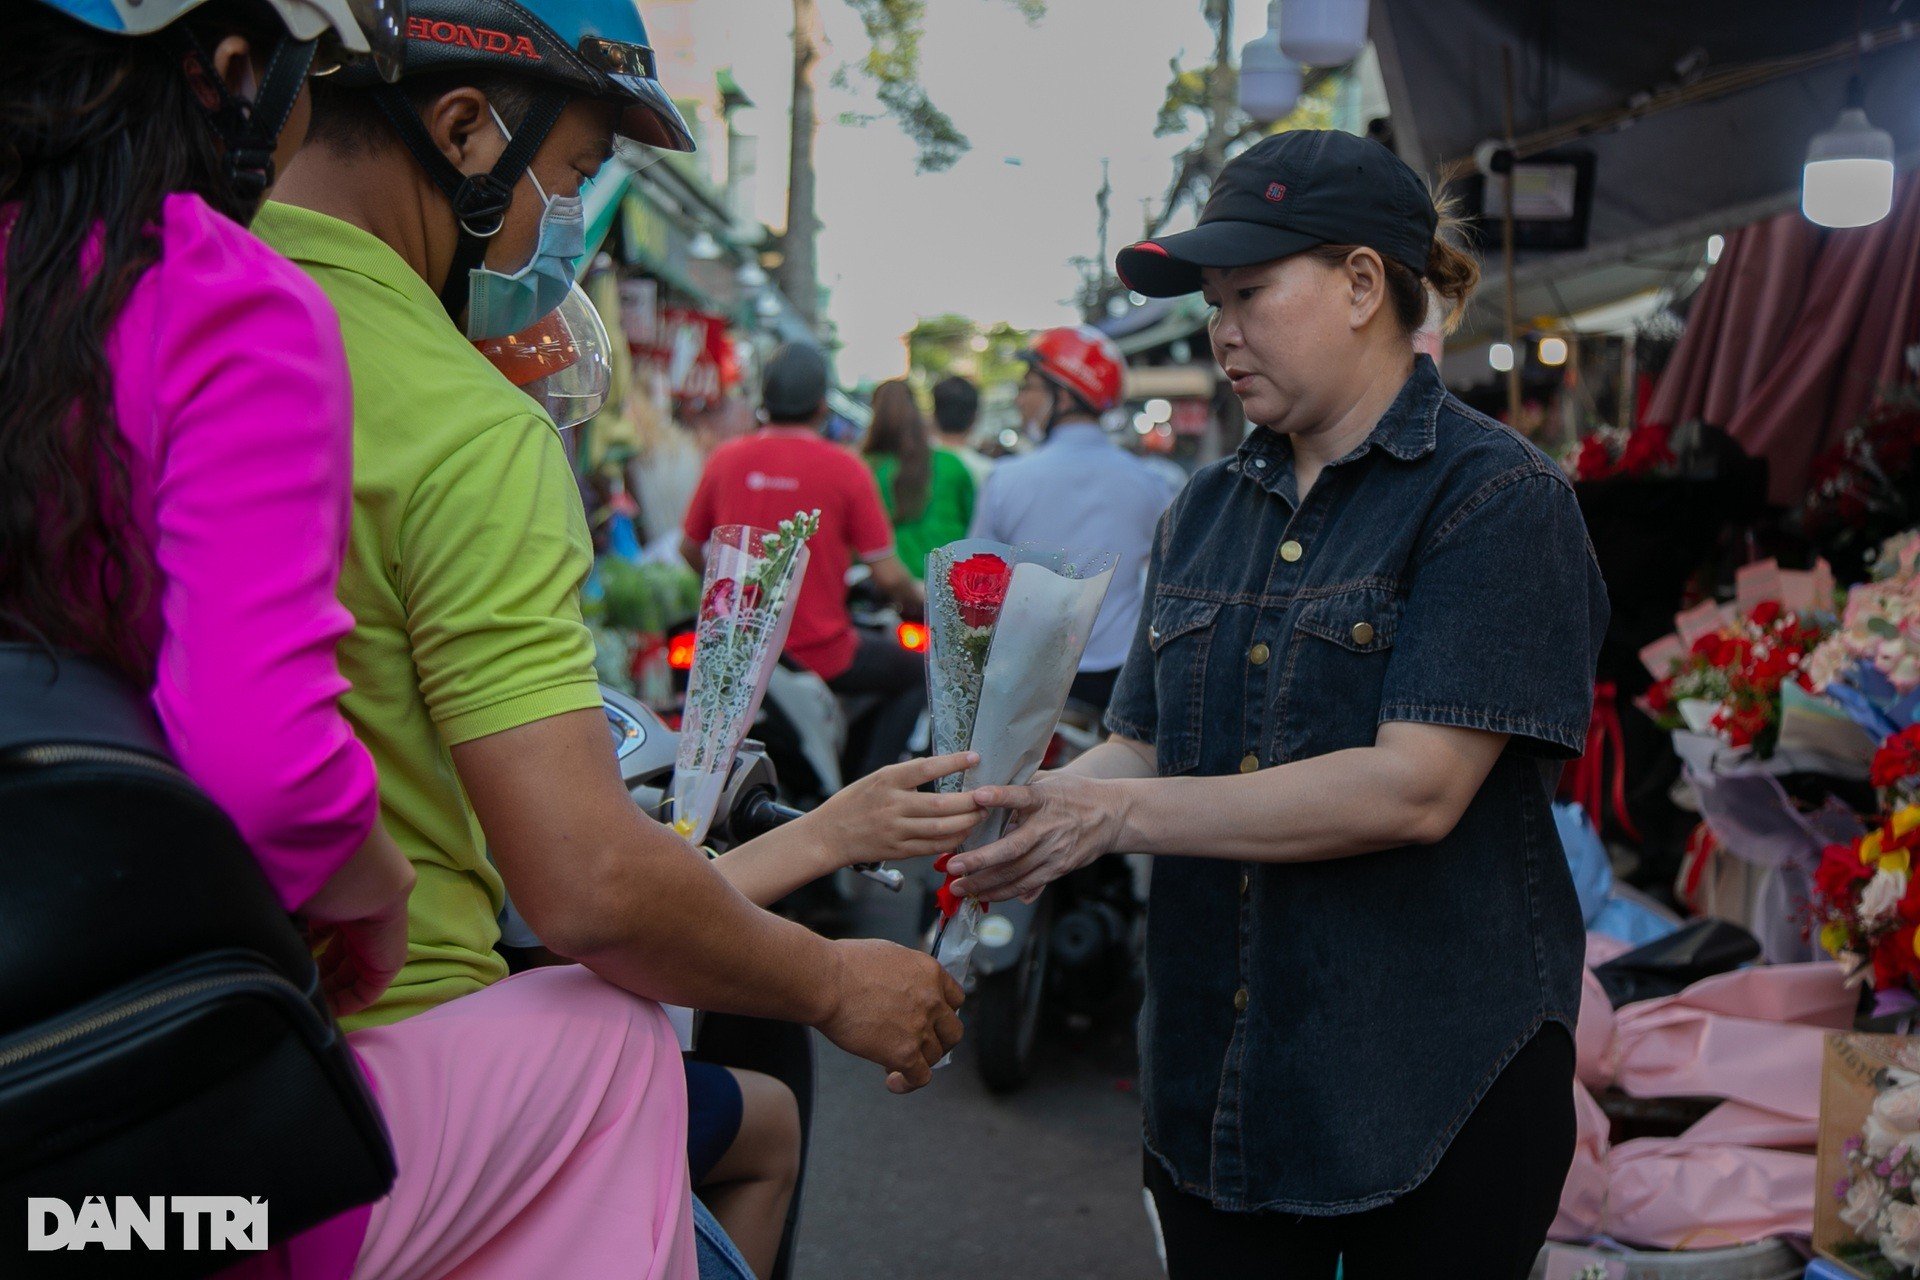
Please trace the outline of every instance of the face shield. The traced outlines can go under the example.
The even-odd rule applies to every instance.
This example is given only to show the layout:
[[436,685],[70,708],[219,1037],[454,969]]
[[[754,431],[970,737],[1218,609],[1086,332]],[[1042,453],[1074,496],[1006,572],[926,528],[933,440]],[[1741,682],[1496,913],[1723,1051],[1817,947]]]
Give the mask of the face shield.
[[612,343],[598,313],[580,287],[575,284],[557,309],[526,327],[520,332],[473,343],[507,379],[543,407],[562,431],[591,419],[605,405],[611,381]]

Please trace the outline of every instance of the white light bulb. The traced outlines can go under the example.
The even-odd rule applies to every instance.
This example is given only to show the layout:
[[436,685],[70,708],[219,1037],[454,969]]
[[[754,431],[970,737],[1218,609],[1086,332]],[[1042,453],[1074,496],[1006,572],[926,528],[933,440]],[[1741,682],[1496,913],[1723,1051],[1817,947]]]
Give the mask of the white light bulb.
[[1803,215],[1822,226],[1840,228],[1870,225],[1887,216],[1891,209],[1894,179],[1893,145],[1890,133],[1872,126],[1862,107],[1850,99],[1832,128],[1816,136],[1810,144],[1803,173]]
[[1367,36],[1368,0],[1286,0],[1283,13],[1279,4],[1270,6],[1270,20],[1278,31],[1282,50],[1295,61],[1317,67],[1341,66],[1355,59],[1365,46]]
[[1541,364],[1548,366],[1558,366],[1564,364],[1568,357],[1568,345],[1565,339],[1555,336],[1548,336],[1540,339],[1538,346],[1538,357]]
[[1499,342],[1491,345],[1488,350],[1489,363],[1495,371],[1503,373],[1514,369],[1514,352],[1512,346],[1504,342]]
[[1157,397],[1146,401],[1143,407],[1145,416],[1153,423],[1161,423],[1170,421],[1172,414],[1172,404],[1166,399]]
[[1283,119],[1293,111],[1304,85],[1300,65],[1283,53],[1276,38],[1270,31],[1265,37],[1248,43],[1241,51],[1239,86],[1239,106],[1256,123],[1269,124]]
[[1725,237],[1719,234],[1713,234],[1708,238],[1706,250],[1706,260],[1709,265],[1717,264],[1723,254],[1725,245]]

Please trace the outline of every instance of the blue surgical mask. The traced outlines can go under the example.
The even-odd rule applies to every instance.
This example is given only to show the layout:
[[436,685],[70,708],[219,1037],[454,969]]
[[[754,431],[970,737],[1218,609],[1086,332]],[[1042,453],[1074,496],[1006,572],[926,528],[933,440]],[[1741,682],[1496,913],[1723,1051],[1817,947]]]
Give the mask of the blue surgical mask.
[[[528,263],[513,273],[502,273],[482,266],[470,272],[466,334],[472,340],[499,338],[516,333],[553,312],[567,295],[574,282],[574,267],[587,248],[584,206],[580,196],[548,195],[530,169],[528,175],[544,203],[535,250]],[[496,112],[492,113],[496,125],[510,142],[512,137]]]

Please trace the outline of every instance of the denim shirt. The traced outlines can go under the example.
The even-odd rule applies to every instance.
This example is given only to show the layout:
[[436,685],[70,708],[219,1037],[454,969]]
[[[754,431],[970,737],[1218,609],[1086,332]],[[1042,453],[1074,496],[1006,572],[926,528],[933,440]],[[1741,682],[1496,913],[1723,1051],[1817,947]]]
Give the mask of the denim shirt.
[[1453,399],[1424,355],[1366,442],[1327,467],[1299,503],[1289,442],[1257,429],[1234,457],[1202,470],[1163,520],[1150,565],[1146,608],[1107,720],[1113,732],[1154,745],[1161,776],[1238,774],[1372,744],[1382,722],[1415,722],[1509,734],[1509,743],[1454,830],[1438,842],[1325,861],[1273,864],[1182,855],[1155,859],[1148,916],[1147,993],[1141,1028],[1146,1143],[1181,1187],[1223,1209],[1329,1215],[1387,1204],[1425,1179],[1506,1063],[1548,1021],[1574,1027],[1584,944],[1581,916],[1549,807],[1560,763],[1582,750],[1608,601],[1575,497],[1561,470],[1520,436]]

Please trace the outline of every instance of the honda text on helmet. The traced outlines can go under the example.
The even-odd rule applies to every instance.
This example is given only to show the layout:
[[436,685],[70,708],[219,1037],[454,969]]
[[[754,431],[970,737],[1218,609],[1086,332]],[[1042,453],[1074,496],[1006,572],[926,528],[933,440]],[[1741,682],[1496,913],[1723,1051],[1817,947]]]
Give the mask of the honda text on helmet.
[[1042,332],[1023,356],[1031,370],[1075,398],[1095,418],[1121,404],[1126,368],[1123,354],[1110,337],[1088,325],[1059,327]]
[[94,29],[112,34],[143,36],[166,32],[177,37],[185,53],[196,61],[219,102],[207,112],[225,152],[229,180],[243,200],[256,206],[272,183],[274,149],[308,74],[324,74],[359,64],[370,64],[372,76],[391,82],[401,74],[408,14],[407,0],[261,0],[280,20],[283,33],[269,52],[259,89],[252,101],[235,96],[215,72],[211,52],[181,20],[209,0],[39,0],[43,4]]
[[495,121],[509,142],[490,172],[463,175],[440,151],[400,85],[374,83],[363,73],[343,72],[347,84],[367,83],[396,132],[452,206],[460,237],[440,299],[451,317],[466,319],[466,335],[477,340],[503,338],[551,314],[565,297],[584,245],[584,221],[579,198],[538,191],[545,204],[537,245],[529,262],[513,272],[492,271],[482,266],[488,240],[499,232],[516,188],[570,99],[586,98],[620,105],[617,134],[632,141],[667,150],[692,151],[695,144],[684,120],[656,79],[654,58],[635,0],[413,0],[405,26],[408,76],[448,70],[523,78],[539,89],[526,115],[510,133],[496,114]]

